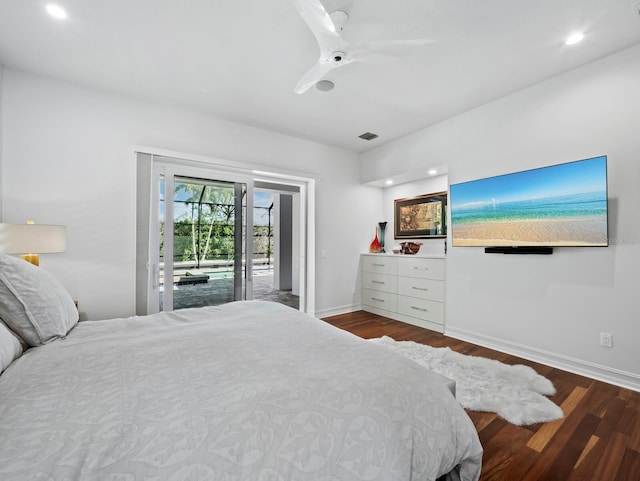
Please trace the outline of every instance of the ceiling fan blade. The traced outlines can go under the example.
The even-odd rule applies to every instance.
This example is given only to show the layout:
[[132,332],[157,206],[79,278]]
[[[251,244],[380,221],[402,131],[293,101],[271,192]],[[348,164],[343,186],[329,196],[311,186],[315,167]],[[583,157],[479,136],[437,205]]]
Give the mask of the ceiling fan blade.
[[322,4],[319,0],[292,0],[298,11],[316,38],[322,52],[333,49],[335,44],[341,39],[337,31],[334,23]]
[[412,49],[435,43],[435,41],[428,39],[415,39],[413,40],[403,40],[375,41],[358,44],[352,44],[349,50],[348,54],[351,61],[358,61],[365,62],[371,60],[375,60],[387,58],[404,56],[410,54]]
[[314,65],[311,69],[304,74],[294,89],[296,93],[301,94],[317,83],[320,80],[331,70],[339,65],[323,60],[322,57],[319,62]]

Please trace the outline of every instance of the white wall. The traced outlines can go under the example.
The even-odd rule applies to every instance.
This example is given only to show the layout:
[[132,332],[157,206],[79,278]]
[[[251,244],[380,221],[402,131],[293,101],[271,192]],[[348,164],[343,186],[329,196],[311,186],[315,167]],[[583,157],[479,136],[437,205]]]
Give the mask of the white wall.
[[179,152],[309,173],[318,179],[316,190],[316,248],[327,253],[325,257],[316,259],[316,313],[350,310],[355,302],[353,290],[357,277],[358,254],[368,243],[368,228],[377,221],[383,196],[378,189],[361,185],[356,154],[311,142],[220,120],[198,113],[143,102],[5,68],[2,85],[3,175],[0,190],[5,222],[22,222],[33,218],[36,222],[68,225],[68,249],[66,253],[41,256],[41,265],[53,273],[79,302],[82,317],[92,319],[131,315],[134,311],[135,236],[135,164],[132,146],[142,145]]
[[[423,170],[432,165],[447,164],[450,184],[515,171],[608,154],[608,182],[610,206],[610,248],[556,248],[551,256],[512,256],[484,254],[482,248],[450,248],[447,260],[447,333],[613,382],[640,389],[640,358],[638,347],[640,336],[640,304],[637,300],[640,261],[640,136],[640,45],[453,118],[362,155],[361,162],[363,180],[369,181],[397,174],[399,170],[396,159],[403,158],[402,170]],[[599,346],[599,332],[613,333],[614,347],[609,349]],[[385,212],[390,208],[390,196],[385,196]]]

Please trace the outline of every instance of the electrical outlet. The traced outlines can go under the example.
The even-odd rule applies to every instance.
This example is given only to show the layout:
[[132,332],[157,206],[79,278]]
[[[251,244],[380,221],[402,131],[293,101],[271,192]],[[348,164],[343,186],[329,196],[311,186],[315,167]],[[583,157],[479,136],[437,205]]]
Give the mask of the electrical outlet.
[[600,345],[604,347],[611,347],[613,346],[612,342],[612,334],[610,333],[606,333],[602,332],[601,334],[600,332]]

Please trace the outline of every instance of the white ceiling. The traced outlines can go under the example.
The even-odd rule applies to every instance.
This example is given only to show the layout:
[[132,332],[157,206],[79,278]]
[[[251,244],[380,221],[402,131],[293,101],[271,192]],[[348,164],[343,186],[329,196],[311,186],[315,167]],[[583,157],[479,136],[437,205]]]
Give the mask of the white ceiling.
[[[300,78],[316,61],[320,54],[314,37],[290,0],[111,0],[107,1],[59,0],[70,16],[66,21],[53,20],[45,11],[46,0],[0,0],[0,62],[8,67],[197,110],[226,119],[361,152],[640,42],[640,0],[323,0],[327,11],[346,10],[350,18],[342,35],[352,42],[430,38],[435,44],[413,48],[409,55],[377,63],[355,63],[333,70],[326,76],[337,84],[334,90],[325,93],[313,88],[300,96],[292,91]],[[576,46],[564,46],[565,38],[575,30],[585,31],[585,40]],[[369,142],[356,137],[369,130],[381,137]]]

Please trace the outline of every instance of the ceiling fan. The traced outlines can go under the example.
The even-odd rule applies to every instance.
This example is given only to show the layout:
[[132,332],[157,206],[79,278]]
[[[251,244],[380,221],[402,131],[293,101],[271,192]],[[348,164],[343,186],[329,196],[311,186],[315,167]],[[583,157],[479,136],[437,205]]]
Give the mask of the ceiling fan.
[[314,66],[304,74],[294,89],[296,93],[301,94],[322,79],[327,73],[336,68],[355,62],[364,62],[379,57],[385,57],[401,55],[407,46],[417,46],[430,44],[434,42],[428,39],[408,40],[376,41],[355,44],[349,42],[342,37],[341,33],[348,20],[348,15],[343,11],[336,11],[329,14],[319,0],[292,0],[298,11],[316,38],[320,49],[320,58]]

